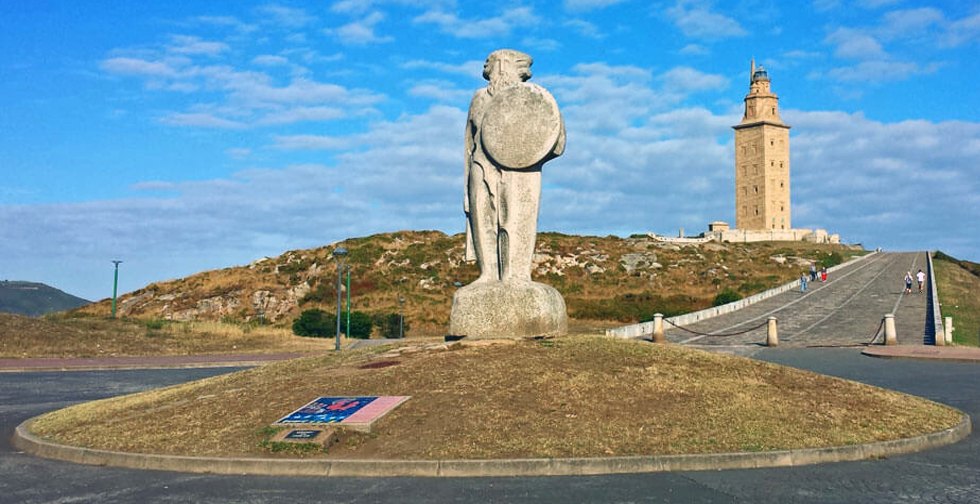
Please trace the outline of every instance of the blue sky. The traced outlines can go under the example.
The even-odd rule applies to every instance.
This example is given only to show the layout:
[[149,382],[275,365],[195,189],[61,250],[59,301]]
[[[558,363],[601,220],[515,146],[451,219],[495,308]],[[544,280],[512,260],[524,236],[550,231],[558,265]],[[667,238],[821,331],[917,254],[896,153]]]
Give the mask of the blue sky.
[[768,69],[784,121],[790,125],[793,227],[824,228],[850,242],[894,250],[941,249],[960,258],[980,260],[980,7],[973,2],[892,0],[834,1],[587,0],[500,2],[397,0],[343,0],[335,2],[4,2],[0,14],[0,279],[41,281],[91,300],[111,296],[112,259],[121,259],[120,291],[131,291],[150,283],[378,232],[418,228],[462,232],[463,126],[471,93],[484,84],[480,74],[485,55],[498,48],[520,49],[534,57],[532,81],[549,88],[562,108],[569,136],[565,155],[545,166],[540,229],[574,234],[699,233],[712,220],[734,221],[733,125],[740,122],[751,57]]

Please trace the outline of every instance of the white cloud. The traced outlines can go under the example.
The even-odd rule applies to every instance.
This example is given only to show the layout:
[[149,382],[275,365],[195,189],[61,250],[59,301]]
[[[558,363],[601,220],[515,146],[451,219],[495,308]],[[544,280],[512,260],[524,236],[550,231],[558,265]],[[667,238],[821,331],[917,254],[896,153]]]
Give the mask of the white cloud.
[[248,126],[244,123],[224,118],[219,117],[212,114],[204,113],[172,113],[160,118],[160,122],[168,125],[224,129],[240,129]]
[[859,0],[855,3],[865,8],[872,9],[903,2],[905,0]]
[[576,11],[584,11],[598,9],[621,3],[627,0],[564,0],[564,5],[567,10]]
[[287,7],[277,4],[267,4],[256,8],[263,20],[271,22],[279,26],[292,29],[301,28],[310,24],[318,19],[314,16],[310,15],[303,9]]
[[689,67],[674,67],[659,77],[665,81],[665,85],[670,89],[688,93],[710,90],[721,90],[728,87],[728,79],[721,75],[704,73]]
[[943,43],[950,46],[958,46],[968,43],[980,41],[980,10],[976,14],[956,21],[951,23],[943,37]]
[[484,38],[504,36],[509,35],[513,30],[528,26],[538,25],[541,21],[531,7],[515,7],[504,10],[499,16],[490,18],[471,20],[460,19],[456,14],[451,14],[441,10],[430,10],[414,18],[413,22],[419,24],[435,24],[444,32],[459,38]]
[[230,49],[228,45],[222,42],[204,41],[195,36],[171,35],[172,44],[167,49],[173,53],[191,55],[202,55],[215,56]]
[[480,79],[482,80],[482,76],[484,60],[470,60],[460,64],[451,64],[421,60],[412,60],[401,64],[402,68],[411,69],[423,68],[435,70],[442,73],[464,75]]
[[691,37],[707,39],[719,39],[744,36],[748,34],[735,19],[710,11],[710,4],[704,2],[688,0],[677,0],[674,6],[666,9],[666,14],[684,35]]
[[561,43],[554,39],[544,39],[533,37],[525,37],[522,41],[522,45],[532,49],[549,52],[555,51],[561,48]]
[[285,66],[289,64],[289,60],[285,57],[274,55],[260,55],[252,58],[252,63],[263,66]]
[[337,137],[321,135],[276,135],[274,138],[275,143],[272,147],[276,149],[285,150],[343,150],[351,148],[356,142],[352,142],[351,138],[343,137]]
[[230,148],[225,151],[226,154],[233,159],[238,160],[243,160],[250,156],[252,151],[248,148]]
[[272,125],[289,124],[304,121],[324,121],[340,119],[346,116],[345,112],[341,109],[336,107],[295,107],[281,110],[268,114],[256,122],[260,125]]
[[893,11],[885,13],[882,17],[882,24],[876,31],[883,37],[887,39],[906,39],[924,34],[932,27],[943,24],[945,20],[943,13],[936,8],[918,8],[913,9]]
[[563,25],[573,29],[581,35],[585,37],[596,39],[603,39],[605,36],[596,24],[582,19],[572,19],[564,22]]
[[410,95],[418,97],[430,98],[445,103],[466,103],[472,94],[473,90],[464,90],[456,88],[454,83],[443,81],[436,81],[430,80],[413,85],[408,91]]
[[352,45],[363,45],[371,43],[380,43],[393,41],[395,39],[390,36],[380,36],[375,33],[376,25],[384,19],[384,15],[380,11],[375,11],[360,19],[332,30],[324,30],[325,33],[335,35],[343,44]]
[[886,57],[886,55],[880,43],[874,38],[868,34],[858,30],[846,28],[839,28],[827,36],[824,42],[836,46],[835,55],[838,57],[852,59],[873,59]]
[[423,9],[429,9],[456,6],[456,0],[342,0],[336,2],[331,5],[331,11],[335,12],[351,14],[359,14],[371,9],[376,5],[400,5],[413,7]]
[[203,24],[208,24],[216,26],[223,26],[235,28],[238,32],[248,33],[257,29],[256,26],[247,24],[241,21],[237,18],[233,16],[198,16],[192,19]]
[[696,55],[698,56],[711,54],[709,50],[703,46],[698,44],[687,44],[677,52],[680,54],[685,55]]
[[939,62],[924,66],[911,62],[887,61],[864,61],[852,66],[833,68],[826,73],[827,77],[844,82],[880,82],[901,81],[920,74],[932,74],[942,66]]
[[173,77],[178,75],[178,70],[168,63],[161,61],[148,61],[136,58],[120,57],[105,59],[100,64],[100,68],[111,73],[120,74],[151,76]]

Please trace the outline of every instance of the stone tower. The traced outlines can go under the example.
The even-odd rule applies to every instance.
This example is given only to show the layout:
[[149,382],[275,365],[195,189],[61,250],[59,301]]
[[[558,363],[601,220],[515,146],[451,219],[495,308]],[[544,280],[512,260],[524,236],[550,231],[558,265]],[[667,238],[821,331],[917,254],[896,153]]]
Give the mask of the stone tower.
[[779,116],[777,95],[770,91],[770,80],[763,66],[756,68],[753,58],[750,73],[750,92],[744,97],[745,111],[741,123],[733,127],[735,131],[736,205],[736,228],[746,230],[791,229],[790,204],[789,126],[782,122]]

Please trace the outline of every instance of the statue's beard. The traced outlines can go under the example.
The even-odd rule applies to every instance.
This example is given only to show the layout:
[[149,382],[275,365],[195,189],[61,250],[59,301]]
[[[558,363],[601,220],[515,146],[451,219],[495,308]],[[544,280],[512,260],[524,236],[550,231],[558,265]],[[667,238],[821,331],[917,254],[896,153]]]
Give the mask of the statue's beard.
[[493,95],[498,91],[522,82],[519,76],[501,75],[489,80],[488,89],[489,94]]

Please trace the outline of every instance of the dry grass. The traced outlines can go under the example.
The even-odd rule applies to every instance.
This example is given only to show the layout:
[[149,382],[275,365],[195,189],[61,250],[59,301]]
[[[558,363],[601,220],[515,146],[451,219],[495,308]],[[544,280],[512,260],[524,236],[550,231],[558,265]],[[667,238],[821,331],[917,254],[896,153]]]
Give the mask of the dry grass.
[[585,336],[452,350],[402,353],[396,366],[361,369],[369,359],[394,359],[377,348],[341,356],[311,357],[154,391],[80,405],[43,416],[33,425],[36,434],[74,445],[126,451],[205,455],[278,456],[259,446],[270,435],[264,427],[316,397],[326,395],[410,395],[413,399],[379,422],[372,435],[345,432],[339,448],[311,456],[353,458],[473,458],[597,456],[748,451],[843,445],[906,437],[949,427],[960,420],[960,413],[945,406],[895,392],[771,364],[674,346],[664,346]]
[[936,259],[934,263],[938,286],[942,315],[953,317],[953,340],[955,344],[974,346],[978,346],[978,333],[980,333],[980,278],[959,264],[944,260]]
[[[247,321],[258,318],[255,292],[265,292],[279,302],[264,308],[264,318],[276,323],[291,323],[304,309],[321,308],[331,311],[335,306],[336,262],[330,253],[339,244],[350,251],[347,262],[351,267],[351,299],[354,309],[372,314],[398,313],[402,297],[408,337],[445,335],[456,280],[466,285],[479,275],[476,264],[464,262],[464,234],[449,236],[437,231],[403,231],[350,239],[327,247],[290,251],[254,264],[202,272],[185,278],[155,283],[119,297],[119,313],[134,318],[162,317],[176,320],[195,319]],[[656,242],[642,235],[630,238],[562,235],[558,233],[538,233],[536,244],[537,263],[531,277],[560,290],[573,318],[615,319],[628,324],[657,312],[692,311],[710,306],[714,297],[727,288],[746,296],[798,278],[803,266],[792,260],[779,264],[770,256],[796,256],[805,261],[817,260],[834,251],[846,256],[863,252],[838,245],[785,242],[732,243],[682,247]],[[621,297],[668,293],[676,298],[667,306],[636,306],[649,304]],[[625,254],[643,254],[660,266],[646,265],[628,273],[621,260]],[[111,301],[106,299],[77,310],[88,315],[109,316]],[[295,295],[295,288],[312,288],[306,295]]]
[[92,357],[247,353],[312,352],[333,349],[333,341],[297,337],[287,329],[269,326],[212,322],[196,322],[182,323],[153,320],[112,319],[100,317],[77,317],[49,316],[39,319],[0,313],[0,358],[55,357]]

